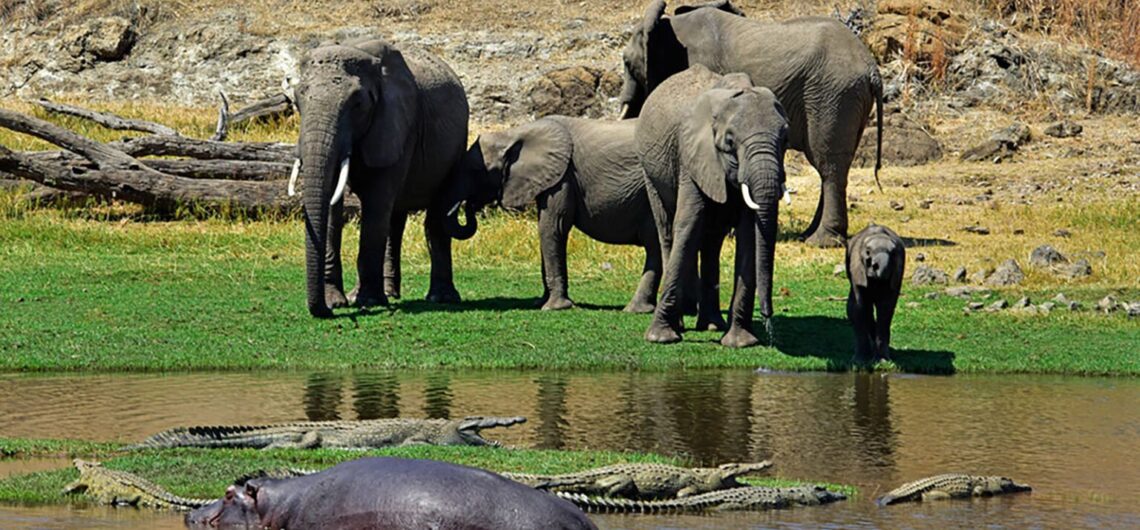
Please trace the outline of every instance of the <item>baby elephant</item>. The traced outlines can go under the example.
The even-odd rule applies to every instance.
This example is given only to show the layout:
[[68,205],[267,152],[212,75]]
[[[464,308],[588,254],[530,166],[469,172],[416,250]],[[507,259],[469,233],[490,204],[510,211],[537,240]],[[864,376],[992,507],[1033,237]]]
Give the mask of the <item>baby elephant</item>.
[[847,313],[855,334],[855,350],[854,363],[864,363],[889,359],[890,328],[904,276],[905,252],[903,243],[899,236],[887,227],[872,224],[858,233],[849,240],[846,255],[846,272],[851,285],[847,305]]

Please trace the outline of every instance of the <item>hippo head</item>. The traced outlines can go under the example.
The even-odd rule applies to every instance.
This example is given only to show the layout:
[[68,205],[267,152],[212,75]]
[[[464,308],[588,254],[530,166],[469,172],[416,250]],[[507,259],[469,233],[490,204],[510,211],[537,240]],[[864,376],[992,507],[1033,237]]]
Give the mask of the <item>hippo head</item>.
[[261,528],[259,516],[255,509],[255,501],[239,487],[231,485],[227,489],[224,497],[204,506],[194,510],[186,516],[185,523],[189,528],[213,528],[253,530]]

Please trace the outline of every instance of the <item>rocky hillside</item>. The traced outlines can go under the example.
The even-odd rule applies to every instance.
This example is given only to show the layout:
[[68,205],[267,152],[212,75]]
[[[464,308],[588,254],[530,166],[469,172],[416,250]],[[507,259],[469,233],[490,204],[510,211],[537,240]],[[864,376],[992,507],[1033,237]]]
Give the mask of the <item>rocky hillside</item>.
[[[5,31],[0,34],[0,99],[67,95],[92,100],[144,100],[213,107],[221,90],[240,104],[278,92],[292,79],[303,51],[323,41],[377,33],[399,44],[425,47],[439,53],[460,73],[469,93],[477,123],[517,123],[535,114],[563,113],[602,116],[616,113],[615,96],[620,87],[620,51],[646,2],[597,1],[536,3],[512,0],[497,4],[435,0],[401,0],[366,2],[315,1],[302,3],[259,0],[236,7],[214,0],[185,4],[181,2],[98,0],[64,3],[0,0]],[[764,19],[810,14],[846,18],[880,57],[889,100],[920,111],[928,107],[1020,109],[1032,104],[1055,112],[1140,113],[1140,73],[1096,50],[1044,38],[1040,32],[1021,31],[1016,15],[1000,21],[968,3],[945,0],[882,0],[841,12],[830,3],[805,0],[781,4],[760,0],[736,2],[749,16]],[[901,128],[912,126],[895,118]]]

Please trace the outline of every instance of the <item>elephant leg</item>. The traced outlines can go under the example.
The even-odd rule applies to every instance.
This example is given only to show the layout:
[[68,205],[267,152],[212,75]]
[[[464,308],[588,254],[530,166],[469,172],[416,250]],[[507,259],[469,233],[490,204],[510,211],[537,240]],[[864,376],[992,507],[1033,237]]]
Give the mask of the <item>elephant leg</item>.
[[385,255],[383,279],[385,295],[391,298],[399,299],[401,284],[401,260],[402,240],[407,218],[407,212],[393,212],[391,222]]
[[849,292],[847,304],[847,313],[855,338],[855,353],[851,361],[855,364],[865,364],[873,358],[873,345],[874,321],[871,304],[867,302],[861,291],[853,287]]
[[453,240],[447,235],[444,225],[446,216],[442,206],[433,206],[427,210],[425,218],[425,232],[431,261],[431,265],[429,289],[425,299],[431,302],[440,303],[457,303],[461,301],[461,297],[454,284],[451,246]]
[[724,239],[727,235],[719,219],[711,220],[706,223],[700,253],[699,304],[698,317],[695,329],[702,331],[726,331],[729,327],[721,314],[719,306],[720,296],[719,288],[720,256]]
[[846,240],[848,221],[846,199],[849,161],[845,163],[821,163],[818,168],[821,176],[821,195],[812,223],[802,236],[807,244],[818,247],[833,247],[842,246]]
[[352,304],[358,307],[388,306],[388,299],[384,292],[382,271],[394,204],[397,192],[400,187],[399,179],[391,177],[392,173],[388,172],[368,183],[358,193],[361,203],[361,228],[359,252],[357,265],[358,283],[350,297]]
[[848,226],[847,201],[847,190],[849,170],[873,103],[867,90],[861,86],[851,86],[837,97],[827,98],[837,107],[816,109],[808,111],[808,148],[805,153],[821,177],[821,196],[812,222],[802,236],[808,244],[820,247],[831,247],[840,246],[846,241]]
[[326,305],[331,308],[345,307],[349,304],[344,292],[341,252],[343,228],[345,223],[343,201],[330,208],[328,225],[325,264],[324,288]]
[[699,239],[704,220],[704,202],[700,193],[692,182],[682,179],[678,195],[676,215],[673,224],[673,240],[674,246],[668,256],[663,289],[651,323],[645,335],[647,341],[661,343],[680,342],[683,327],[681,307],[680,307],[685,279],[695,273]]
[[573,307],[573,303],[568,296],[567,261],[567,241],[574,217],[574,209],[571,194],[571,186],[564,182],[538,197],[538,222],[543,269],[543,277],[545,289],[542,310],[561,310]]
[[663,267],[659,240],[651,224],[642,229],[639,235],[639,240],[643,243],[646,255],[641,278],[637,290],[623,311],[633,313],[649,313],[653,311],[657,292]]
[[897,294],[889,294],[876,301],[875,306],[876,313],[875,318],[875,360],[890,360],[890,348],[891,326],[897,302]]
[[728,330],[721,340],[721,344],[728,347],[738,348],[756,345],[760,342],[752,330],[752,320],[755,303],[756,287],[756,248],[757,244],[753,218],[750,212],[740,214],[736,232],[736,242],[734,272],[734,285]]

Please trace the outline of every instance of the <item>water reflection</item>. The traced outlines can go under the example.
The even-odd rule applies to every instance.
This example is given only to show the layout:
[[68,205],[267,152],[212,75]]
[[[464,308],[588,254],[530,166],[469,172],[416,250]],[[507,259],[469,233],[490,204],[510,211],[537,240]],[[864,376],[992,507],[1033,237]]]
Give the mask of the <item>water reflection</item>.
[[[1131,514],[1140,497],[1140,467],[1134,455],[1140,441],[1140,380],[1045,377],[912,377],[878,374],[756,374],[746,371],[692,371],[631,373],[393,372],[56,376],[0,375],[0,436],[130,441],[179,425],[262,423],[285,421],[396,417],[460,417],[470,415],[526,415],[527,424],[485,432],[489,438],[524,447],[645,451],[687,456],[701,464],[772,459],[780,476],[856,484],[869,498],[904,481],[946,471],[1008,474],[1035,486],[1031,497],[992,505],[1011,518],[1010,526],[1081,526],[1079,513]],[[826,520],[815,518],[824,511],[803,511],[776,516],[779,527],[794,519],[805,525],[882,519],[869,511]],[[925,507],[913,517],[929,517],[929,524],[899,519],[901,526],[944,527],[943,509]],[[234,395],[242,396],[243,407],[232,407]],[[1051,509],[1047,523],[1034,519]]]

